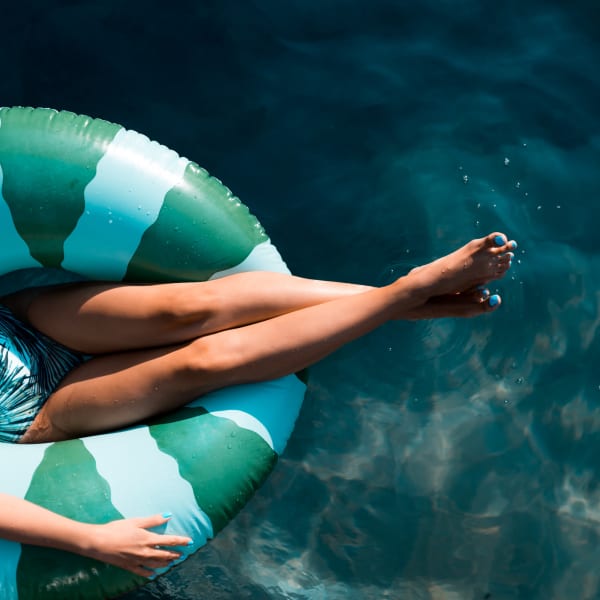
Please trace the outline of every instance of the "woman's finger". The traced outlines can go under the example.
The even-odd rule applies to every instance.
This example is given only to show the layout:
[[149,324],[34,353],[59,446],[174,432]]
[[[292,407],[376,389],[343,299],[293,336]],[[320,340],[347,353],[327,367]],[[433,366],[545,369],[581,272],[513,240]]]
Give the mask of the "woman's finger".
[[189,545],[192,541],[191,537],[187,537],[175,535],[163,535],[157,534],[152,538],[151,543],[155,546],[185,546]]
[[178,559],[182,556],[180,553],[159,549],[154,549],[148,554],[148,558],[156,560],[161,560],[170,561]]
[[132,565],[127,565],[123,567],[127,570],[137,575],[147,578],[149,578],[156,575],[156,574],[153,570],[143,566],[139,565],[131,564]]
[[157,514],[145,517],[136,517],[129,519],[130,522],[138,527],[146,529],[159,526],[169,521],[171,517],[171,515],[167,513],[163,514]]
[[144,566],[155,569],[158,568],[163,568],[167,567],[171,565],[175,562],[175,559],[161,558],[157,558],[151,557],[153,558],[144,558]]

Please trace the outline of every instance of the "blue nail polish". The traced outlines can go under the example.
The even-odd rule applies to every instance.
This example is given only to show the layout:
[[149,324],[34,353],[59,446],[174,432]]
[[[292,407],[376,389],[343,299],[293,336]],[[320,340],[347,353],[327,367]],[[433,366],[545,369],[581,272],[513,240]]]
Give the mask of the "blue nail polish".
[[172,517],[172,513],[168,512],[165,512],[161,514],[164,519],[168,519]]
[[500,299],[499,295],[495,294],[491,296],[488,301],[489,305],[493,307],[500,303]]
[[494,243],[495,241],[496,245],[501,246],[505,244],[506,242],[505,238],[503,236],[499,235],[497,235],[494,239]]
[[516,249],[517,247],[517,243],[516,241],[512,241],[511,244],[511,248]]
[[481,290],[481,294],[483,299],[487,299],[489,297],[490,293],[489,289],[484,288]]
[[190,540],[187,545],[188,546],[192,546],[194,545],[194,541],[192,540]]

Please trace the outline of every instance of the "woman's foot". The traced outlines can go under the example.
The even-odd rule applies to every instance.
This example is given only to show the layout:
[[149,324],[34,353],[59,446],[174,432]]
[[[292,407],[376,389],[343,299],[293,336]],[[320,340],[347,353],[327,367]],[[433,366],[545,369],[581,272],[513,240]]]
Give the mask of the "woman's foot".
[[411,281],[428,298],[456,293],[456,290],[469,290],[493,280],[503,277],[510,267],[513,256],[512,252],[517,246],[516,242],[507,240],[505,234],[494,232],[483,238],[473,240],[457,250],[428,264],[413,269],[405,278]]
[[496,294],[490,296],[489,289],[478,289],[471,291],[432,297],[423,304],[404,312],[399,318],[410,320],[422,320],[444,318],[469,318],[495,311],[501,304],[501,297]]

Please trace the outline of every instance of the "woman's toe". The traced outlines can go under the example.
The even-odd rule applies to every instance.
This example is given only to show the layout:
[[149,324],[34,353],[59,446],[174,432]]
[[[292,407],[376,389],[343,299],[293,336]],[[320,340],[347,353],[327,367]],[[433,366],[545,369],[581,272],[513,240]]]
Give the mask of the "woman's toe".
[[492,311],[498,309],[502,302],[501,296],[497,294],[492,294],[483,304],[486,312]]

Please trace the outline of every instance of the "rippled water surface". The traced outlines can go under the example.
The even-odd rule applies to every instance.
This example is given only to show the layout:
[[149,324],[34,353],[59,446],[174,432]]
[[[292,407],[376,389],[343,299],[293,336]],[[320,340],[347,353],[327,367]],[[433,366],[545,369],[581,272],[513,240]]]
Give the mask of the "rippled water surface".
[[504,299],[500,311],[474,320],[392,324],[333,355],[312,370],[308,396],[293,438],[273,475],[249,505],[217,540],[174,572],[127,599],[409,599],[444,600],[600,598],[600,439],[599,308],[600,146],[599,17],[595,2],[450,2],[342,1],[80,2],[56,1],[17,8],[4,41],[2,103],[51,106],[108,118],[145,133],[202,164],[229,185],[258,215],[294,272],[306,276],[381,284],[492,229],[504,231],[520,242],[512,272],[496,286]]

